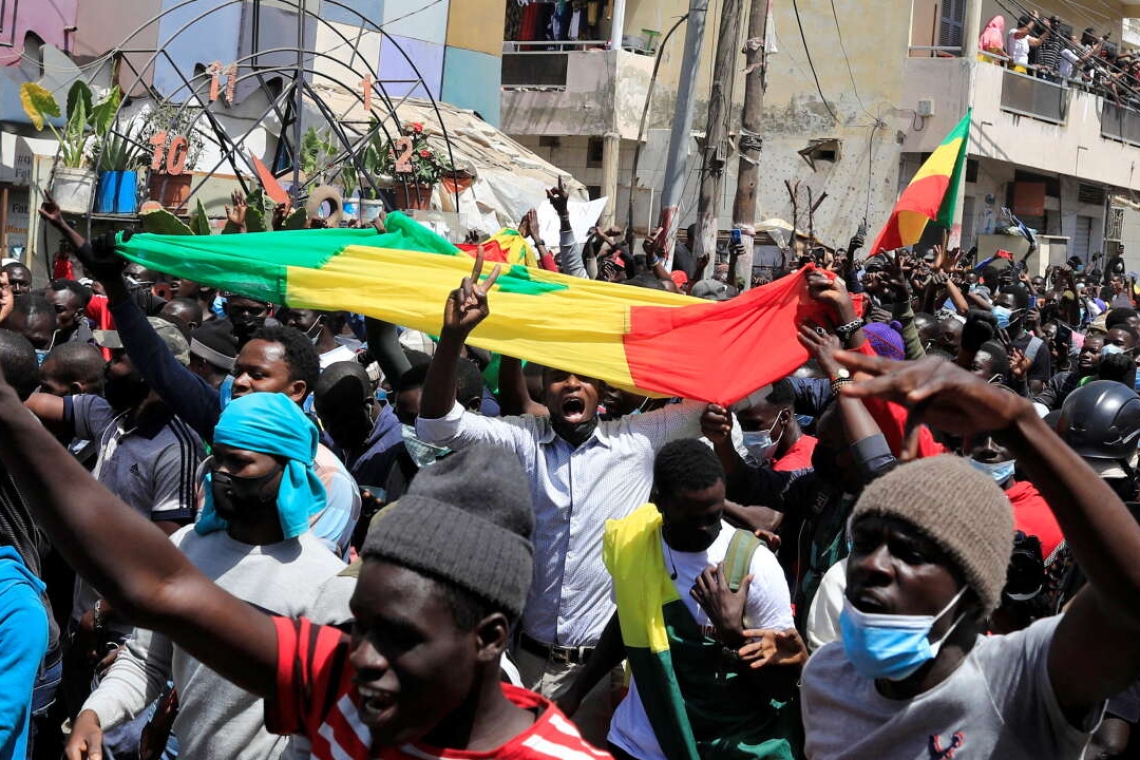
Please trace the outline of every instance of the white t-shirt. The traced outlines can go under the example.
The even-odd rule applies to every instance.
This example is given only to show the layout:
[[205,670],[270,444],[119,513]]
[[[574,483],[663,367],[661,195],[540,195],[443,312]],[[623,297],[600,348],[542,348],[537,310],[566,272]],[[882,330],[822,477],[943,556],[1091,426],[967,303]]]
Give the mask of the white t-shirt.
[[1079,758],[1104,709],[1103,703],[1084,716],[1079,727],[1070,724],[1060,707],[1048,675],[1048,651],[1061,615],[1039,620],[1026,629],[1007,635],[980,637],[966,658],[946,680],[910,700],[889,699],[878,692],[874,680],[859,675],[847,658],[841,641],[826,645],[810,658],[803,672],[801,695],[806,736],[805,755],[813,759],[872,758],[879,760],[928,760],[932,758],[1001,758],[1005,760],[1029,760],[1039,758]]
[[[784,574],[773,553],[762,543],[753,554],[749,572],[753,576],[745,605],[744,627],[782,630],[794,627],[789,591]],[[701,572],[724,561],[735,529],[723,521],[720,533],[709,548],[702,552],[677,552],[661,541],[666,568],[677,573],[674,583],[685,606],[703,628],[712,626],[709,618],[690,595],[690,591]],[[665,760],[665,755],[661,749],[637,691],[636,679],[631,678],[627,695],[617,708],[612,719],[607,740],[640,760]]]
[[1018,38],[1016,30],[1011,30],[1007,36],[1007,42],[1006,49],[1011,58],[1013,63],[1017,65],[1027,66],[1030,48],[1029,38],[1027,34]]

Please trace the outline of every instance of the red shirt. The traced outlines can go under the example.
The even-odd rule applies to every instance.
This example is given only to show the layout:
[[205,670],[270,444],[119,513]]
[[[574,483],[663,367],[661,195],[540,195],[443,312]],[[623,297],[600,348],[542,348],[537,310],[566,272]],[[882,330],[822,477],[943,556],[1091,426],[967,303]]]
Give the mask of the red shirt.
[[476,760],[494,758],[501,760],[610,760],[610,755],[595,749],[583,740],[574,725],[551,702],[532,692],[506,684],[502,686],[504,695],[519,708],[538,713],[535,724],[495,750],[476,752],[435,748],[420,744],[386,748],[374,756],[364,738],[370,736],[369,729],[360,722],[357,707],[359,696],[352,682],[353,671],[348,662],[349,636],[332,627],[317,625],[306,619],[274,617],[278,640],[277,699],[266,703],[266,724],[269,731],[282,735],[302,734],[312,743],[311,756],[317,760],[433,760]]
[[1013,510],[1015,529],[1037,538],[1041,541],[1043,557],[1047,565],[1051,556],[1057,549],[1064,539],[1061,529],[1051,509],[1035,487],[1028,481],[1019,481],[1005,491]]
[[781,472],[788,472],[812,467],[812,455],[818,441],[815,437],[804,434],[789,449],[785,454],[774,461],[772,466],[773,470]]

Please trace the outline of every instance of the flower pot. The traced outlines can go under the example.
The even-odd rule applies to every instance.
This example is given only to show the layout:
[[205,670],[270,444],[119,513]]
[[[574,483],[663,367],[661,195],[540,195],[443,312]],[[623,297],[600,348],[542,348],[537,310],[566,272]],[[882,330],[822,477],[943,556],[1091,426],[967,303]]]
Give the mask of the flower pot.
[[95,213],[132,214],[137,211],[137,199],[138,177],[137,173],[133,171],[106,171],[100,173],[96,194]]
[[354,220],[359,217],[360,207],[360,199],[356,196],[343,198],[343,203],[342,207],[343,215],[342,219],[349,220]]
[[158,201],[169,210],[184,209],[189,199],[193,175],[188,173],[176,175],[161,173],[152,173],[148,182],[149,198]]
[[398,182],[393,189],[397,208],[404,210],[429,210],[432,192],[432,186],[415,183]]
[[87,169],[57,168],[54,173],[54,177],[51,190],[52,195],[60,209],[65,212],[86,214],[91,208],[91,202],[96,180],[96,173],[92,170]]
[[383,202],[378,199],[361,199],[359,202],[359,213],[362,226],[369,224],[379,217],[380,213],[383,208]]

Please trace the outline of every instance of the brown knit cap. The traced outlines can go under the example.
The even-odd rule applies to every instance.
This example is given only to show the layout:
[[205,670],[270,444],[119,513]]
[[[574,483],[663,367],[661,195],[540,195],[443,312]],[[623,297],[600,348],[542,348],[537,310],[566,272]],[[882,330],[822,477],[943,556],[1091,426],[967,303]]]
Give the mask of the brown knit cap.
[[875,481],[864,490],[853,512],[853,521],[868,515],[878,515],[902,519],[912,524],[944,550],[978,596],[987,613],[997,608],[1005,582],[1014,534],[1012,508],[1003,491],[988,477],[957,456],[945,455],[917,460],[903,465]]

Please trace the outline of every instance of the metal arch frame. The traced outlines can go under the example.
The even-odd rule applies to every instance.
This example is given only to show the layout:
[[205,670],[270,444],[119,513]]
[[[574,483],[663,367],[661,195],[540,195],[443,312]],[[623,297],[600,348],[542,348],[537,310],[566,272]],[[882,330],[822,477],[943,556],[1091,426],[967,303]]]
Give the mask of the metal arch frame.
[[[249,132],[264,122],[270,110],[275,111],[282,122],[282,133],[279,137],[288,147],[289,139],[283,132],[289,120],[279,107],[292,98],[294,122],[294,186],[297,194],[310,183],[299,183],[299,130],[304,96],[307,92],[336,133],[345,151],[336,158],[346,154],[352,157],[354,166],[368,181],[373,190],[379,189],[371,176],[363,170],[354,148],[377,133],[373,127],[354,144],[339,125],[339,118],[330,110],[303,75],[313,74],[330,80],[363,101],[356,87],[348,87],[339,79],[303,66],[263,68],[253,65],[253,71],[238,78],[237,83],[255,76],[270,99],[270,106],[254,123]],[[353,65],[358,56],[373,80],[373,89],[387,107],[387,114],[399,128],[400,118],[379,74],[379,61],[375,67],[363,56],[358,55],[355,43],[331,22],[305,8],[305,0],[282,0],[286,5],[295,7],[298,15],[298,44],[292,47],[256,50],[233,63],[251,62],[263,55],[297,51],[299,64],[303,64],[306,56],[330,58],[356,75],[362,73]],[[190,82],[204,75],[195,73],[189,81],[166,49],[131,49],[123,46],[152,25],[199,0],[185,0],[157,14],[139,26],[106,56],[112,66],[125,61],[155,102],[169,101],[171,97],[161,97],[153,85],[144,82],[144,74],[153,70],[160,54],[164,56],[184,83],[174,92],[188,91],[188,97],[179,108],[180,115],[192,101],[209,122],[219,147],[228,159],[243,189],[247,189],[244,179],[234,160],[234,151],[245,143],[249,131],[235,143],[222,127],[208,105],[202,106],[199,90]],[[399,43],[378,24],[339,0],[321,0],[346,11],[357,18],[361,29],[377,32],[400,53],[418,79],[414,80],[390,80],[391,83],[414,83],[422,86],[436,116],[447,149],[450,163],[454,167],[454,153],[449,135],[437,102],[424,81],[419,68]],[[326,53],[304,50],[305,20],[310,17],[333,33],[353,51],[348,65]],[[164,46],[213,13],[237,4],[245,6],[245,0],[226,0],[192,18],[163,42]],[[293,82],[275,98],[268,92],[264,79],[266,73],[293,72]],[[140,71],[124,54],[151,53]],[[377,124],[390,141],[391,136],[375,108],[371,110]],[[251,48],[258,43],[259,31],[255,26],[251,33]],[[124,101],[115,112],[114,124],[118,124]],[[87,214],[87,228],[90,233],[92,211],[90,207]],[[212,175],[222,165],[220,160],[206,175]],[[457,185],[454,193],[457,209],[460,203]],[[260,0],[254,0],[254,11],[260,11]],[[411,94],[402,97],[399,103],[404,103]],[[400,178],[406,188],[408,179]],[[259,12],[255,21],[259,27]],[[129,135],[123,135],[137,144]]]

